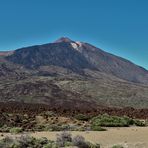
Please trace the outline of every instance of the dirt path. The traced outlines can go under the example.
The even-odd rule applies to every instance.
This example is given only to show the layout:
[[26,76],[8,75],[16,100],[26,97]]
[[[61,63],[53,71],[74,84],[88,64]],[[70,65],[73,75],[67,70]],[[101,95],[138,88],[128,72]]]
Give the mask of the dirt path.
[[[77,135],[81,135],[85,137],[86,140],[92,142],[101,144],[101,148],[109,148],[116,144],[121,144],[126,148],[148,148],[148,127],[129,127],[125,128],[108,128],[108,130],[107,131],[97,132],[92,131],[86,132],[71,132],[73,136]],[[37,138],[46,137],[51,140],[55,140],[56,139],[56,135],[60,132],[37,132],[33,133],[27,133],[30,135]],[[8,134],[4,134],[4,136],[8,135]],[[9,135],[14,136],[10,134],[9,134]],[[0,138],[2,138],[1,136]]]

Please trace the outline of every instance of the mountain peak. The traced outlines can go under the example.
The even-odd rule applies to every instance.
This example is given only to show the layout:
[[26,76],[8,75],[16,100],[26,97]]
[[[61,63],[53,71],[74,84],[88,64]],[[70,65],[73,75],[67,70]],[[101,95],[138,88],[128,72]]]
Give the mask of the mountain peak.
[[59,39],[55,41],[55,43],[68,42],[75,42],[67,37],[62,37],[60,38]]

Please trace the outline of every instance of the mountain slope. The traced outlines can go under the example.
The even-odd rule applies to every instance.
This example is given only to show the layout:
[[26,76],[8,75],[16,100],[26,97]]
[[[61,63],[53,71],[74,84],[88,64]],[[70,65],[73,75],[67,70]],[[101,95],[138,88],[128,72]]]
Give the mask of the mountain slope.
[[38,68],[41,66],[48,66],[52,65],[61,67],[69,69],[75,72],[79,72],[83,70],[84,68],[93,69],[93,66],[88,62],[84,56],[74,49],[72,48],[70,43],[63,42],[65,43],[55,43],[38,46],[34,46],[26,48],[23,48],[15,51],[13,55],[7,57],[8,60],[14,63],[20,64],[25,66],[27,68],[33,69]]
[[82,54],[86,57],[89,62],[90,63],[100,71],[102,72],[116,76],[119,78],[129,81],[139,83],[143,83],[148,84],[148,71],[145,69],[136,65],[133,63],[127,60],[117,56],[113,55],[95,47],[87,43],[83,43],[85,44],[81,44],[81,48],[79,49]]
[[20,64],[27,68],[33,69],[37,69],[41,66],[50,66],[52,65],[65,68],[74,71],[72,72],[81,73],[83,74],[84,69],[89,69],[98,71],[111,75],[118,77],[118,78],[133,82],[140,83],[148,84],[148,71],[143,68],[140,67],[127,60],[117,56],[108,53],[87,43],[79,42],[75,42],[67,38],[61,38],[54,43],[53,43],[42,45],[29,47],[16,50],[12,55],[6,57],[6,59],[13,63]]
[[87,43],[73,41],[67,38],[61,38],[53,43],[23,48],[13,51],[10,55],[9,52],[0,54],[0,101],[7,102],[11,101],[31,103],[47,104],[54,107],[71,108],[81,108],[85,103],[85,107],[89,109],[89,103],[93,107],[100,106],[123,107],[148,108],[148,71],[123,58],[113,55],[91,45]]

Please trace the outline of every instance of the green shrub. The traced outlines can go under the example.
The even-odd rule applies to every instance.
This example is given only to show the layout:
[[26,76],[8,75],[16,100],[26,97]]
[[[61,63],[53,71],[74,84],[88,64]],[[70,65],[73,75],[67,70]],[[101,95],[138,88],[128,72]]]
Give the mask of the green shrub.
[[127,124],[129,125],[133,125],[134,124],[134,120],[133,119],[126,116],[124,116],[123,119],[126,120]]
[[130,125],[131,124],[134,124],[132,123],[133,121],[133,120],[127,117],[110,116],[105,114],[106,115],[101,115],[93,118],[91,121],[92,127],[104,126],[105,127],[126,127]]
[[62,127],[61,127],[63,131],[67,131],[70,130],[70,125],[62,125]]
[[1,128],[5,125],[3,123],[0,123],[0,128]]
[[93,144],[88,142],[89,148],[100,148],[100,144]]
[[64,147],[68,147],[72,146],[72,142],[65,142]]
[[115,145],[111,148],[125,148],[121,145]]
[[51,142],[49,143],[44,145],[43,148],[57,148],[56,144],[55,144]]
[[135,120],[126,116],[121,117],[115,116],[110,116],[106,114],[105,114],[103,115],[102,115],[95,117],[91,120],[92,128],[93,129],[94,127],[94,129],[100,126],[109,127],[126,127],[131,125],[142,126],[146,126],[146,123],[142,121],[138,120]]
[[62,126],[57,125],[53,124],[55,125],[51,125],[50,128],[51,131],[62,131],[63,130]]
[[43,145],[48,144],[48,139],[45,137],[43,137],[39,139],[39,143]]
[[34,128],[35,131],[46,131],[45,128],[46,130],[46,126],[41,124],[37,124]]
[[91,126],[91,130],[96,131],[105,131],[107,130],[99,126],[93,125]]
[[79,114],[74,117],[78,120],[85,121],[87,121],[91,119],[91,117],[90,116],[82,114]]
[[146,124],[142,121],[138,120],[134,120],[134,124],[137,126],[146,126]]
[[20,127],[14,127],[10,129],[10,133],[14,133],[15,134],[20,133],[24,130]]
[[0,128],[0,132],[10,132],[10,130],[11,128],[6,125],[4,125]]

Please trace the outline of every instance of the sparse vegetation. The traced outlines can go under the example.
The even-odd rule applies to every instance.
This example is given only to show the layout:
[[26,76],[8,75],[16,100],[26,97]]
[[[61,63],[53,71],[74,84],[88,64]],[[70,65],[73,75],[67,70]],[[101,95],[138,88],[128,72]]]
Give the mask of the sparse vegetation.
[[45,147],[50,144],[51,146],[53,142],[54,141],[47,140],[47,138],[42,138],[38,139],[31,137],[23,135],[22,136],[15,138],[17,137],[11,138],[12,137],[7,137],[1,140],[0,141],[0,147],[13,148],[24,148],[28,147],[37,148],[43,148],[45,145]]
[[115,145],[111,148],[125,148],[121,145]]
[[5,123],[0,129],[0,132],[10,132],[10,129],[12,128],[8,127]]
[[51,111],[48,111],[41,113],[41,116],[43,116],[47,118],[50,117],[54,117],[55,115],[55,113]]
[[146,123],[143,121],[141,121],[136,119],[135,121],[134,119],[134,124],[137,126],[146,126]]
[[0,147],[9,148],[24,148],[28,147],[33,148],[55,148],[71,146],[76,146],[80,148],[100,148],[100,146],[101,145],[97,144],[96,145],[89,142],[85,141],[84,137],[80,136],[75,136],[73,139],[70,133],[68,133],[64,132],[58,135],[57,136],[57,140],[55,141],[48,140],[48,139],[44,137],[39,139],[34,138],[26,135],[22,135],[19,137],[5,137],[4,139],[0,140]]
[[92,118],[90,116],[82,114],[79,114],[74,117],[78,120],[84,121],[88,121]]
[[12,133],[17,134],[22,132],[24,130],[20,127],[14,127],[9,130],[11,134]]
[[106,114],[102,115],[100,115],[96,117],[93,118],[91,122],[92,123],[92,127],[96,127],[95,128],[102,126],[107,127],[127,127],[131,125],[144,126],[146,125],[141,121],[139,120],[135,120],[125,116],[123,117],[114,116],[110,116]]
[[62,133],[57,135],[57,139],[56,142],[59,147],[69,146],[73,144],[70,143],[72,142],[72,138],[70,133],[64,132]]
[[91,130],[94,131],[106,131],[106,129],[96,125],[92,124],[91,126]]
[[129,126],[129,123],[127,119],[115,116],[103,115],[99,115],[101,116],[94,117],[92,120],[92,125],[94,126],[98,126],[113,127],[123,127],[121,126],[125,127],[123,126]]
[[66,132],[64,132],[60,134],[57,136],[57,138],[56,142],[59,147],[73,146],[77,146],[79,148],[100,148],[100,146],[101,145],[97,144],[96,145],[89,142],[85,141],[85,138],[81,136],[78,135],[72,138],[71,134]]
[[0,116],[3,120],[0,125],[0,132],[4,132],[19,133],[23,131],[105,131],[106,129],[102,127],[126,127],[131,125],[142,126],[146,126],[147,122],[144,120],[133,119],[126,116],[120,117],[116,116],[112,116],[105,114],[94,117],[90,119],[90,116],[84,115],[78,115],[76,119],[75,115],[74,117],[61,117],[57,114],[50,112],[43,113],[41,114],[32,115],[24,114],[15,114],[11,113],[11,114],[6,113],[2,113]]
[[75,136],[73,139],[73,145],[78,147],[81,148],[88,148],[89,146],[87,142],[85,141],[84,137],[77,135],[79,136]]

